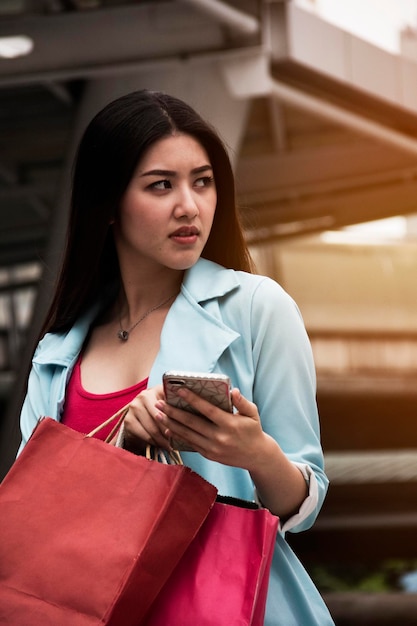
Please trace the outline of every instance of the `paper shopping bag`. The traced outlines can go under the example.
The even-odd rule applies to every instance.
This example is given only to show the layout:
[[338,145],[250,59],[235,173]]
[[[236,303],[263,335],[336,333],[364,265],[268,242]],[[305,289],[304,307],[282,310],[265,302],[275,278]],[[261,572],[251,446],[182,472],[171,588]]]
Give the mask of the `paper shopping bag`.
[[239,501],[219,498],[192,542],[153,604],[145,622],[147,626],[263,626],[270,570],[279,520],[266,509],[241,507]]
[[11,626],[138,626],[155,598],[209,512],[216,497],[216,489],[185,466],[166,465],[138,456],[97,439],[89,438],[46,417],[41,421],[0,487],[0,624]]

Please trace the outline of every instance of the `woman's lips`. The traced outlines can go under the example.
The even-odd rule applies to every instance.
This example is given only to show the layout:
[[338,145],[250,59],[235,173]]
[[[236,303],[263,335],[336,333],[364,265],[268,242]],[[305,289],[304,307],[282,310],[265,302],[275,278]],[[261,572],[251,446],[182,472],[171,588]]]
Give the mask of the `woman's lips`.
[[199,230],[194,227],[182,227],[173,232],[169,237],[177,243],[184,245],[194,244],[197,240],[199,235]]

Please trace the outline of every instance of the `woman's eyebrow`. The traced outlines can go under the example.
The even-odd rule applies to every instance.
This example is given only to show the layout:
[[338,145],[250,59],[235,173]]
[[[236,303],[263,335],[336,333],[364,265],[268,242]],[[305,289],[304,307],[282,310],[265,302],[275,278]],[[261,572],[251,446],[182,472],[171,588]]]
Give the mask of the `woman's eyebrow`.
[[146,172],[141,172],[140,175],[141,177],[148,176],[171,176],[171,177],[176,175],[176,172],[174,171],[158,169],[153,169],[155,170],[144,171]]
[[196,174],[201,173],[208,171],[212,171],[213,169],[211,165],[207,164],[208,165],[203,165],[192,170],[191,171],[192,174]]
[[[140,177],[151,176],[158,176],[175,177],[177,174],[177,172],[169,170],[157,169],[147,171],[139,173]],[[207,164],[193,169],[191,170],[191,174],[196,174],[205,172],[210,171],[213,169],[211,165]]]

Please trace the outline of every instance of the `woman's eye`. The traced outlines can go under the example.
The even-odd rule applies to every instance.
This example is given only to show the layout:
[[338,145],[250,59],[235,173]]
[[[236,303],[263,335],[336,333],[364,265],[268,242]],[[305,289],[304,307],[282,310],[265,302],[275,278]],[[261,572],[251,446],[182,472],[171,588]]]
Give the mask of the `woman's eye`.
[[214,182],[214,178],[209,176],[205,176],[207,177],[202,177],[196,180],[195,182],[195,186],[198,187],[205,187],[210,185]]
[[151,184],[150,187],[152,189],[161,190],[165,190],[171,188],[171,183],[169,180],[165,179],[163,180],[157,181]]

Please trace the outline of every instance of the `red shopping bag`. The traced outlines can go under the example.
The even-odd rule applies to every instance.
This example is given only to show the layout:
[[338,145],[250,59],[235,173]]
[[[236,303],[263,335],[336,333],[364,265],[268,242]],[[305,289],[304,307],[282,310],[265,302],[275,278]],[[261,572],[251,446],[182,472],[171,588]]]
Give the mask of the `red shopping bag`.
[[146,626],[263,626],[270,570],[279,520],[266,509],[241,507],[238,500],[219,498],[192,542],[153,604],[145,622]]
[[165,465],[140,457],[96,439],[89,438],[46,417],[41,421],[0,487],[0,624],[11,626],[90,626],[95,625],[122,626],[138,626],[210,510],[216,497],[216,489],[185,466]]

